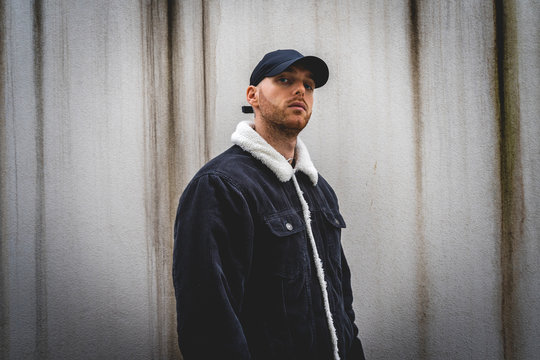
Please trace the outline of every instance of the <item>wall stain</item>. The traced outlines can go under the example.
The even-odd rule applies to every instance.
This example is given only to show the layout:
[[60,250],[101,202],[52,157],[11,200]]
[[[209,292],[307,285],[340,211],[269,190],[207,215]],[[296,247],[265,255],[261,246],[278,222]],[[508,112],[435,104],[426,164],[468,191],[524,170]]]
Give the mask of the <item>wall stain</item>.
[[179,111],[177,112],[178,97],[175,88],[175,83],[178,66],[175,55],[179,50],[177,45],[180,41],[177,29],[178,25],[177,22],[178,18],[177,14],[178,8],[176,1],[168,1],[167,16],[167,60],[169,64],[168,71],[168,124],[168,152],[169,196],[170,200],[169,205],[169,209],[174,209],[176,204],[176,190],[177,178],[176,165],[180,160],[177,155],[176,138],[176,134],[178,129],[177,122],[179,115]]
[[515,290],[518,275],[514,274],[519,260],[516,256],[516,251],[520,244],[523,233],[523,225],[525,217],[523,179],[521,157],[519,92],[516,7],[515,1],[496,0],[494,4],[495,10],[495,23],[496,35],[495,44],[497,63],[497,105],[496,109],[499,127],[499,149],[501,208],[501,232],[500,255],[501,277],[501,305],[502,339],[505,360],[520,359],[516,342],[518,328],[517,318],[518,312]]
[[[152,3],[147,5],[147,1],[141,0],[141,35],[143,55],[143,88],[145,92],[145,97],[144,108],[147,121],[145,125],[145,155],[144,159],[145,183],[145,203],[147,223],[146,229],[147,233],[146,237],[147,241],[147,261],[148,287],[147,294],[149,303],[148,308],[149,314],[153,314],[157,307],[157,300],[154,295],[157,293],[156,284],[156,265],[155,242],[158,238],[157,222],[158,220],[155,211],[156,202],[151,201],[158,195],[155,188],[156,184],[154,180],[156,168],[154,168],[156,152],[155,147],[156,140],[155,127],[156,116],[155,104],[154,53],[153,44]],[[159,334],[155,334],[158,327],[158,319],[154,316],[149,316],[149,334],[152,344],[153,351],[151,357],[160,357],[160,353]],[[157,316],[159,319],[159,308]]]
[[48,359],[47,294],[47,266],[45,211],[45,198],[44,145],[44,127],[43,54],[43,32],[43,4],[41,0],[36,0],[33,5],[33,36],[34,58],[34,77],[36,104],[36,132],[35,136],[36,148],[36,197],[35,212],[36,216],[35,233],[35,259],[36,303],[36,353],[38,358],[43,359]]
[[202,8],[202,51],[203,73],[203,105],[205,117],[202,125],[204,137],[203,140],[203,147],[204,161],[205,163],[210,160],[209,140],[210,138],[209,131],[209,121],[211,114],[209,113],[208,98],[208,86],[209,88],[208,68],[210,64],[207,60],[208,54],[206,48],[208,44],[209,30],[209,11],[205,0],[201,0]]
[[0,179],[0,278],[0,292],[3,296],[0,300],[0,353],[8,359],[10,355],[9,337],[10,331],[10,323],[9,318],[10,306],[8,293],[9,289],[9,266],[8,241],[5,237],[7,226],[5,213],[7,213],[9,204],[8,200],[6,178],[4,172],[7,167],[6,160],[7,153],[6,128],[6,103],[7,71],[6,58],[7,54],[6,15],[5,2],[0,0],[0,170],[1,174]]
[[178,54],[179,35],[177,30],[179,26],[178,21],[178,13],[179,9],[177,1],[173,0],[167,1],[167,43],[168,47],[167,51],[168,71],[168,111],[167,132],[168,140],[166,145],[167,157],[167,180],[163,183],[168,184],[168,206],[165,210],[164,219],[163,217],[165,230],[163,236],[162,256],[163,272],[167,275],[162,280],[162,296],[164,304],[164,309],[162,323],[166,325],[168,358],[182,358],[178,345],[176,329],[176,305],[172,281],[172,266],[173,236],[172,225],[176,208],[177,178],[177,173],[176,164],[178,163],[177,154],[176,134],[177,130],[177,120],[179,113],[176,105],[178,97],[176,90],[176,70],[180,67],[176,60],[176,54]]
[[171,187],[170,183],[171,167],[170,160],[174,158],[174,116],[173,69],[172,60],[174,55],[171,46],[175,41],[171,29],[175,23],[174,14],[176,6],[173,2],[149,1],[141,0],[141,12],[144,85],[145,97],[144,108],[146,121],[145,132],[145,157],[144,161],[145,177],[145,206],[147,222],[147,260],[149,313],[155,315],[150,318],[149,330],[153,345],[152,358],[180,358],[177,344],[174,318],[170,315],[175,313],[171,271],[172,267],[172,230],[170,222]]
[[420,31],[419,0],[409,0],[409,10],[410,14],[409,33],[413,102],[414,139],[415,147],[415,170],[416,218],[416,235],[418,240],[417,245],[417,294],[418,300],[417,309],[417,313],[419,345],[419,359],[427,359],[428,320],[427,316],[429,309],[429,297],[428,288],[429,282],[427,264],[425,230],[424,203],[423,198],[424,194],[423,183],[423,121],[421,113],[421,97],[420,68],[421,70],[420,57],[421,50]]

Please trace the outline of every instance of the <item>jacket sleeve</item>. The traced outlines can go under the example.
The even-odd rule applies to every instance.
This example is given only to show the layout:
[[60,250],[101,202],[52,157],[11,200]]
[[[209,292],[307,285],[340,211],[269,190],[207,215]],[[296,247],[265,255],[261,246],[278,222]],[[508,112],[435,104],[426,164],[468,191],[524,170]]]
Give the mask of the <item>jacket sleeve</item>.
[[354,328],[354,337],[347,359],[354,360],[365,360],[365,357],[361,341],[358,336],[358,329],[355,323],[355,314],[352,305],[353,301],[353,297],[351,285],[351,276],[350,269],[346,260],[345,255],[342,248],[341,252],[342,258],[342,281],[344,301],[345,310]]
[[242,308],[244,290],[251,264],[253,229],[253,223],[246,200],[239,189],[227,180],[216,175],[204,175],[193,180],[185,191],[180,200],[175,221],[173,263],[173,278],[176,300],[178,341],[184,359],[237,359],[242,360],[251,358],[239,314]]

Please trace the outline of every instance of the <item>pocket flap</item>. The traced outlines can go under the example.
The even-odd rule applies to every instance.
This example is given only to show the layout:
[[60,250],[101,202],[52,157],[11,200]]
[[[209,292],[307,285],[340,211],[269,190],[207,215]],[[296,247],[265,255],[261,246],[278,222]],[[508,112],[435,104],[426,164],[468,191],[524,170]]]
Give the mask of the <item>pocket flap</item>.
[[288,236],[302,231],[306,229],[303,219],[301,215],[296,212],[291,210],[287,210],[287,211],[276,213],[265,217],[265,221],[272,233],[277,236],[280,237]]
[[338,228],[346,228],[346,224],[341,214],[337,211],[335,211],[326,209],[322,211],[324,212],[325,217],[329,223]]

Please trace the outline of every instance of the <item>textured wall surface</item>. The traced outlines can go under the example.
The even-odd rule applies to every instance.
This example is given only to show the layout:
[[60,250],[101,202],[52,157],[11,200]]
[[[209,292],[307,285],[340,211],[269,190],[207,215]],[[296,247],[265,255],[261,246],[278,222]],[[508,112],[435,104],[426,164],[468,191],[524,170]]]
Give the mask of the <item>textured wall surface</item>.
[[178,198],[187,182],[202,164],[231,145],[229,138],[238,121],[250,118],[241,112],[250,72],[264,53],[277,48],[291,48],[326,59],[331,73],[328,85],[316,91],[315,112],[302,136],[318,169],[336,189],[347,224],[342,240],[352,269],[357,321],[368,359],[536,359],[540,351],[540,120],[540,2],[536,0],[396,1],[228,1],[41,1],[0,0],[0,98],[0,209],[1,213],[0,346],[2,359],[172,359],[181,357],[176,344],[174,299],[171,281],[172,224]]

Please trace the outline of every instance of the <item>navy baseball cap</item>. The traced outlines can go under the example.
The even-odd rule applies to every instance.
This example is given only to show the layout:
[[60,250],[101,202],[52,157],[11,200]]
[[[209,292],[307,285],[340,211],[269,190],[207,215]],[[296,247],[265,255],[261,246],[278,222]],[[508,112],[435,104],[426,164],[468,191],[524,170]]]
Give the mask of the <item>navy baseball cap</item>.
[[[314,56],[305,56],[293,49],[286,49],[284,50],[277,50],[266,54],[258,64],[253,71],[250,78],[250,85],[256,86],[266,77],[270,77],[278,75],[294,64],[299,65],[311,72],[316,88],[322,87],[327,82],[329,75],[328,65],[321,59]],[[246,113],[253,113],[251,106],[243,106],[242,111]]]
[[258,64],[253,71],[250,78],[250,85],[257,85],[266,77],[271,77],[279,74],[284,71],[289,67],[294,64],[300,65],[308,70],[312,73],[316,88],[323,86],[327,82],[329,75],[329,71],[325,62],[320,58],[313,56],[303,56],[300,52],[290,49],[285,50],[277,50],[266,54]]

